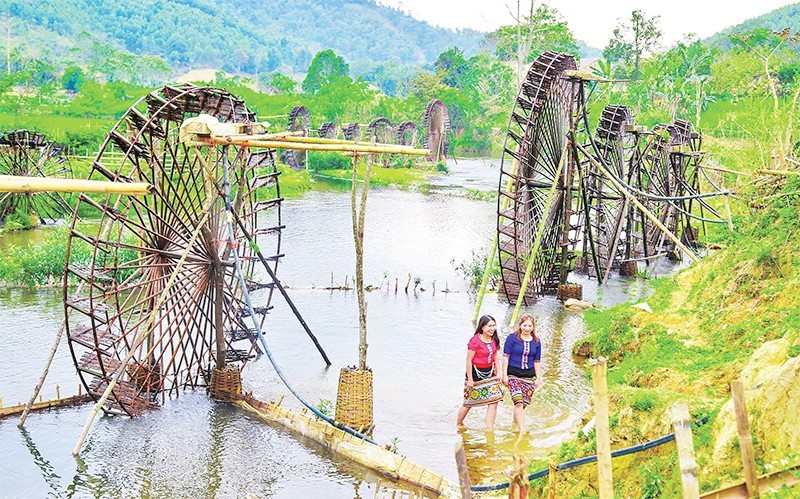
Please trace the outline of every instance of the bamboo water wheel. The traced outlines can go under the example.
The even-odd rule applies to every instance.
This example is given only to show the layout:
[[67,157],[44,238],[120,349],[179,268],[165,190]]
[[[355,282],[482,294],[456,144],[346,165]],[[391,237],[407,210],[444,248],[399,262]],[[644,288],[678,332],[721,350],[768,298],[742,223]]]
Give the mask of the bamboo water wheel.
[[417,134],[418,128],[416,123],[412,121],[406,121],[397,125],[394,142],[399,145],[411,146],[412,147],[417,145]]
[[[0,175],[58,178],[71,178],[72,173],[69,161],[65,154],[64,147],[48,140],[45,135],[31,130],[19,129],[0,134]],[[58,192],[29,192],[27,193],[8,193],[0,194],[0,221],[14,213],[28,215],[35,214],[41,223],[53,222],[57,219],[72,215],[72,208]]]
[[545,52],[534,61],[519,92],[511,116],[502,159],[498,203],[498,246],[502,282],[501,291],[514,304],[527,274],[530,278],[523,297],[526,304],[540,294],[552,294],[556,292],[564,262],[559,256],[565,249],[565,237],[574,239],[577,234],[568,232],[571,213],[571,189],[573,169],[563,167],[570,152],[567,148],[567,137],[572,124],[578,88],[572,81],[564,78],[564,71],[576,68],[575,59],[570,55]]
[[[364,138],[370,142],[379,143],[392,143],[395,138],[395,126],[392,121],[385,117],[376,117],[368,124]],[[389,165],[390,154],[378,154],[376,160],[376,162],[385,166]]]
[[335,139],[338,135],[336,124],[333,122],[324,122],[320,127],[317,132],[318,132],[318,136],[322,138]]
[[357,141],[361,139],[362,135],[360,125],[356,122],[351,122],[343,127],[342,132],[343,136],[345,140]]
[[[707,198],[730,194],[716,186],[701,167],[701,139],[687,120],[656,126],[651,132],[635,124],[630,109],[622,105],[609,105],[604,108],[594,135],[590,134],[585,87],[597,85],[599,79],[577,72],[574,58],[568,54],[545,52],[534,61],[522,85],[511,114],[502,160],[498,201],[497,247],[502,280],[501,291],[511,303],[529,304],[537,295],[562,293],[572,269],[586,272],[603,284],[614,268],[627,275],[635,274],[637,259],[649,264],[656,256],[687,254],[697,259],[689,247],[695,245],[699,224],[726,222],[709,202]],[[708,192],[701,192],[701,177],[710,188]],[[583,253],[574,264],[579,247]]]
[[[299,105],[294,107],[289,114],[287,120],[287,131],[294,132],[299,132],[304,136],[309,136],[310,118],[308,110],[303,106]],[[305,170],[307,162],[307,150],[284,150],[281,154],[281,160],[292,168],[301,171]]]
[[427,159],[432,162],[444,161],[449,151],[449,134],[451,131],[451,125],[449,113],[445,104],[440,99],[434,99],[429,102],[423,115],[422,124],[425,134],[423,141],[423,147],[430,150],[431,152]]
[[233,210],[267,257],[271,270],[276,271],[281,255],[281,199],[273,148],[192,145],[181,140],[180,127],[187,119],[204,113],[213,116],[221,122],[251,123],[256,117],[240,99],[223,90],[187,85],[179,87],[166,86],[147,95],[130,108],[109,133],[96,157],[88,178],[118,182],[145,182],[153,185],[155,193],[146,197],[80,195],[78,210],[92,210],[100,216],[99,225],[85,226],[73,217],[68,245],[68,261],[64,281],[64,305],[69,346],[80,377],[88,392],[97,400],[115,376],[120,378],[103,408],[108,413],[136,416],[185,389],[210,386],[213,371],[224,372],[231,366],[241,366],[256,354],[255,333],[244,320],[264,323],[274,286],[245,280],[249,292],[260,290],[254,319],[245,306],[241,281],[234,267],[234,258],[237,254],[245,277],[253,275],[254,250],[237,227],[230,236],[222,193],[227,187]]

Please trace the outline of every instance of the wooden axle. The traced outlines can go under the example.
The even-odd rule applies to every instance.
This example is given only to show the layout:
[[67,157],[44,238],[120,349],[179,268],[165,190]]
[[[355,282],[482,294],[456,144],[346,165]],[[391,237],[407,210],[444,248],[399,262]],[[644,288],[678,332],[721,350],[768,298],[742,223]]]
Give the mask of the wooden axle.
[[117,194],[133,196],[142,196],[152,194],[153,186],[147,183],[114,182],[78,179],[61,179],[41,177],[32,177],[0,175],[0,192],[73,192],[107,194]]

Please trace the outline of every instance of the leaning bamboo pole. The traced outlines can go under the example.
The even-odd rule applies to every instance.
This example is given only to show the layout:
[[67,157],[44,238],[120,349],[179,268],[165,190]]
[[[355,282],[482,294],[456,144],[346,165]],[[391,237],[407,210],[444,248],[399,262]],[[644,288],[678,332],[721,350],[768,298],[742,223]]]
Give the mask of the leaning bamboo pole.
[[663,234],[675,243],[675,245],[688,255],[696,264],[701,259],[692,251],[687,247],[656,217],[632,194],[611,176],[607,170],[603,165],[590,155],[588,151],[580,144],[576,144],[583,154],[607,177],[617,190],[630,199],[633,204],[649,219],[659,228]]
[[[130,346],[128,354],[121,362],[115,375],[110,382],[102,395],[93,408],[80,436],[72,452],[74,456],[78,455],[95,418],[109,397],[112,391],[125,372],[128,364],[137,350],[148,336],[147,332],[152,326],[157,314],[152,313],[138,336]],[[203,217],[193,231],[184,253],[178,262],[156,304],[153,310],[159,310],[167,299],[172,288],[175,284],[184,264],[208,219],[210,211],[217,197],[212,197],[208,201],[203,211]]]
[[73,192],[107,194],[119,194],[133,196],[142,196],[152,194],[153,186],[147,183],[136,183],[73,179],[63,179],[40,177],[31,177],[0,175],[0,192]]

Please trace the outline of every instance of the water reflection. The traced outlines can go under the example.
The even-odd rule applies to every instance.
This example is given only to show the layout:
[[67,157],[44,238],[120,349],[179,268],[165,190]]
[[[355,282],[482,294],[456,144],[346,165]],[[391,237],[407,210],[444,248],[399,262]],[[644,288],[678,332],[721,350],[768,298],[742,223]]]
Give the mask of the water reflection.
[[[589,386],[583,371],[571,356],[571,345],[585,334],[580,315],[564,310],[559,301],[546,297],[522,311],[535,314],[544,344],[544,384],[525,413],[529,431],[519,438],[512,421],[512,406],[508,399],[500,404],[495,432],[485,433],[481,411],[468,415],[465,429],[458,434],[455,421],[462,395],[466,343],[472,334],[475,297],[454,267],[491,244],[495,228],[495,203],[450,195],[462,184],[490,192],[496,188],[497,166],[491,161],[461,160],[450,166],[451,174],[433,182],[439,186],[434,194],[376,189],[370,192],[366,217],[365,281],[381,288],[367,293],[369,340],[368,363],[374,372],[375,439],[384,444],[396,439],[399,453],[457,483],[453,449],[456,439],[463,439],[474,483],[500,483],[515,451],[540,458],[574,432],[589,405]],[[38,436],[38,458],[26,440],[18,438],[14,420],[0,421],[0,496],[86,496],[275,497],[418,497],[424,493],[393,484],[285,430],[254,419],[234,407],[210,401],[202,390],[167,400],[162,408],[134,420],[104,416],[96,421],[77,467],[69,454],[87,417],[88,406],[32,415],[27,427]],[[341,192],[319,192],[285,204],[283,258],[277,274],[334,364],[328,369],[287,305],[278,296],[267,319],[266,334],[271,351],[292,385],[309,403],[336,399],[339,368],[358,362],[357,306],[355,292],[321,289],[353,275],[354,261],[349,194]],[[7,405],[26,399],[35,384],[63,314],[60,290],[0,290],[0,357],[15,361],[0,363],[0,394]],[[245,388],[264,400],[276,400],[288,393],[266,358],[249,364],[242,375]],[[606,305],[643,297],[646,286],[634,279],[612,281],[601,291],[584,275],[572,279],[584,285],[584,297]],[[45,386],[45,397],[51,397],[52,384],[59,383],[64,396],[78,383],[66,344],[62,344]],[[513,310],[494,295],[488,295],[481,311],[499,319],[503,339]],[[300,405],[287,395],[283,405],[297,409]],[[409,273],[413,278],[407,294],[404,289]]]

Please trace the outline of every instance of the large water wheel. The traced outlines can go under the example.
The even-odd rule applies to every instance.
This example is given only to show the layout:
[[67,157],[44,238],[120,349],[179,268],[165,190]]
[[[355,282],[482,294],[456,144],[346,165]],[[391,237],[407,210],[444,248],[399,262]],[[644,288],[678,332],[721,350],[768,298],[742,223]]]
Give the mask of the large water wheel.
[[[376,117],[367,126],[364,139],[372,142],[388,144],[393,142],[395,138],[395,126],[392,121],[385,117]],[[376,154],[376,162],[385,166],[389,166],[390,154]]]
[[502,158],[498,203],[498,246],[502,280],[501,291],[511,303],[516,303],[525,275],[530,275],[523,299],[526,304],[540,294],[555,293],[559,284],[569,241],[577,237],[571,224],[572,168],[568,168],[569,154],[567,139],[573,123],[578,85],[570,79],[564,77],[564,71],[577,69],[572,55],[549,52],[545,52],[534,61],[521,87],[512,112]]
[[423,141],[423,147],[431,151],[429,156],[427,157],[428,161],[436,162],[445,160],[449,150],[449,134],[451,131],[451,125],[449,113],[445,104],[440,99],[434,99],[429,102],[423,115],[422,126],[425,131],[425,135]]
[[[64,152],[64,147],[48,140],[43,134],[31,130],[19,129],[0,134],[0,175],[37,177],[70,178],[72,173],[69,161]],[[35,192],[33,193],[8,193],[0,194],[0,220],[5,220],[10,214],[35,215],[43,223],[70,216],[73,209],[58,192]]]
[[[301,105],[293,107],[288,116],[287,121],[287,131],[294,132],[299,132],[304,136],[309,136],[310,118],[308,109]],[[292,168],[301,171],[305,170],[307,162],[307,150],[288,149],[281,152],[281,160]]]
[[[78,210],[96,212],[100,223],[85,226],[73,218],[68,245],[68,264],[64,280],[64,303],[69,346],[80,377],[90,394],[97,399],[117,374],[122,375],[105,406],[105,412],[135,416],[186,388],[208,386],[212,372],[232,364],[239,367],[255,354],[255,333],[245,322],[255,320],[263,324],[272,296],[272,286],[245,280],[248,291],[263,290],[254,296],[256,318],[250,318],[234,263],[234,247],[240,259],[244,277],[253,275],[254,248],[234,224],[231,245],[222,192],[229,189],[231,207],[265,254],[273,272],[278,267],[281,233],[281,200],[273,150],[230,146],[201,146],[182,143],[178,130],[187,118],[208,113],[222,122],[254,122],[255,116],[240,99],[223,90],[186,85],[153,91],[130,108],[109,133],[94,162],[89,178],[119,182],[146,182],[155,186],[153,195],[140,197],[80,195]],[[123,368],[123,358],[131,360]]]

